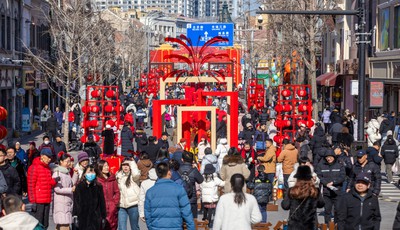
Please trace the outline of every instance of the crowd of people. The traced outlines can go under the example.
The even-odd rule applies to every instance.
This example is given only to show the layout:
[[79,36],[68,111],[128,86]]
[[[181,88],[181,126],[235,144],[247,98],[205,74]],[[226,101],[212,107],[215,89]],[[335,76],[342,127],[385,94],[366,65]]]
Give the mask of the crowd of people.
[[[187,229],[195,229],[195,219],[202,218],[212,229],[251,229],[252,224],[268,222],[267,206],[273,198],[273,189],[282,187],[284,195],[281,207],[290,212],[287,218],[289,229],[314,229],[318,222],[317,209],[324,208],[324,223],[336,222],[338,229],[379,229],[381,218],[378,198],[383,178],[394,185],[392,167],[398,161],[399,153],[398,145],[400,124],[393,114],[389,115],[385,113],[369,121],[366,126],[368,147],[355,150],[353,144],[357,137],[357,121],[354,115],[345,110],[342,114],[336,109],[327,108],[320,114],[320,118],[311,129],[301,124],[295,134],[281,143],[275,143],[274,136],[279,132],[275,126],[276,112],[270,107],[260,111],[253,107],[241,117],[239,128],[239,146],[230,146],[227,139],[225,114],[218,116],[219,131],[216,137],[202,135],[191,144],[184,139],[171,138],[166,129],[159,137],[146,135],[145,128],[152,125],[151,119],[143,120],[147,116],[151,117],[151,97],[147,99],[138,94],[132,98],[125,94],[123,100],[125,105],[124,123],[120,133],[121,148],[117,150],[114,139],[115,130],[107,125],[102,134],[104,138],[102,146],[95,142],[93,135],[88,134],[88,141],[83,144],[76,160],[69,154],[60,134],[65,115],[58,109],[52,114],[46,105],[40,114],[42,129],[47,132],[41,145],[37,147],[35,142],[29,142],[29,149],[23,150],[19,142],[0,151],[0,191],[3,195],[2,207],[4,216],[0,220],[0,228],[8,229],[48,229],[50,217],[60,230],[76,228],[84,230],[127,229],[128,221],[131,229],[139,229],[139,221],[145,223],[149,229],[181,229],[185,225]],[[81,108],[74,104],[68,117],[70,133],[73,129],[80,130]],[[108,162],[101,159],[101,154],[108,156],[119,153],[123,158],[116,173],[112,173]],[[164,128],[175,127],[176,114],[172,105],[163,115]],[[22,197],[28,197],[32,216],[26,215]],[[218,144],[215,150],[211,148],[210,138],[215,138]],[[400,213],[398,213],[393,227],[400,225]],[[381,177],[381,164],[385,166],[385,178]],[[172,95],[178,96],[183,92],[171,91]],[[187,151],[193,147],[198,149],[195,153]],[[224,101],[214,102],[223,107]],[[16,216],[19,220],[13,221]]]

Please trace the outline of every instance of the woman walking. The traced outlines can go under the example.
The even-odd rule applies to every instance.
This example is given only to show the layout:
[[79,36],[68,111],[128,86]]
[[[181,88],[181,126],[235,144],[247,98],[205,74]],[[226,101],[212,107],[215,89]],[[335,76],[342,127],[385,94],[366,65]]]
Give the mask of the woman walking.
[[96,173],[98,180],[98,182],[102,185],[103,189],[104,196],[106,204],[107,221],[104,230],[116,230],[118,226],[118,208],[120,197],[120,193],[116,179],[116,178],[109,170],[109,166],[107,162],[103,160],[100,160],[97,165],[97,169]]
[[120,170],[116,174],[118,185],[120,192],[120,196],[118,218],[118,223],[119,229],[127,230],[127,220],[129,216],[130,225],[132,230],[139,230],[138,220],[139,216],[138,206],[140,189],[138,185],[140,174],[140,172],[135,162],[127,159],[122,162]]
[[94,166],[90,165],[85,168],[81,182],[77,186],[74,195],[73,212],[73,216],[76,217],[75,221],[75,225],[81,230],[100,230],[105,227],[106,219],[106,208],[103,190],[102,186],[97,182],[96,177]]
[[297,180],[295,186],[288,189],[287,194],[285,195],[281,205],[284,210],[290,210],[289,214],[288,223],[288,229],[293,230],[297,229],[301,230],[306,229],[316,229],[317,220],[316,209],[324,207],[324,202],[323,197],[315,186],[313,180],[311,169],[309,166],[304,165],[298,167],[296,175],[294,176]]
[[58,157],[59,165],[54,168],[52,176],[54,178],[59,178],[58,182],[54,189],[54,198],[53,205],[54,203],[53,214],[53,218],[56,225],[56,230],[70,230],[70,224],[73,223],[72,216],[73,192],[76,190],[74,185],[78,179],[78,173],[74,173],[71,179],[69,168],[71,160],[71,156],[68,154],[63,152],[59,152]]
[[251,230],[251,225],[258,223],[262,220],[262,217],[259,209],[258,204],[254,196],[250,194],[244,193],[243,190],[245,183],[245,179],[243,175],[239,174],[234,174],[230,179],[230,183],[232,186],[232,193],[228,193],[221,196],[216,209],[216,213],[213,226],[213,230],[218,230],[222,229],[226,230],[235,229],[247,230]]

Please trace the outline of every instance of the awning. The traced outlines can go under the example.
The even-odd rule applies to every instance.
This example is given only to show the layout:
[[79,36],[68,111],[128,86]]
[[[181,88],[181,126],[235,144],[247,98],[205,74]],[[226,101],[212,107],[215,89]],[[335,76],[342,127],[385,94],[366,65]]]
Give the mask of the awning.
[[329,73],[325,73],[317,77],[316,80],[318,85],[326,86],[330,87],[335,85],[336,79],[338,75],[334,73],[328,72]]

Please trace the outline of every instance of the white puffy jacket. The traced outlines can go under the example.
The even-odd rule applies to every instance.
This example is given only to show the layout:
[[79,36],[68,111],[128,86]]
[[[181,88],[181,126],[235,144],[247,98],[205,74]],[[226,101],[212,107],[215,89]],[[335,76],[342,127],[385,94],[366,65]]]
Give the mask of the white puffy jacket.
[[119,207],[124,208],[128,208],[138,204],[139,200],[139,194],[140,190],[138,184],[137,185],[140,175],[140,171],[137,166],[135,161],[130,161],[129,163],[131,171],[131,176],[130,181],[131,179],[130,187],[126,187],[126,181],[128,178],[128,174],[126,174],[122,171],[117,171],[116,176],[120,192],[120,198]]
[[[215,156],[219,157],[218,158],[218,160],[219,168],[223,167],[222,166],[223,159],[225,155],[227,155],[229,148],[226,138],[222,138],[220,141],[220,144],[218,144],[216,149],[215,152]],[[224,143],[226,144],[223,144]]]
[[373,146],[373,143],[381,139],[381,136],[379,132],[379,126],[380,128],[379,122],[375,119],[371,119],[368,123],[367,127],[368,127],[366,132],[368,135],[368,147]]
[[202,200],[203,203],[208,203],[217,202],[219,199],[218,190],[218,186],[223,187],[225,184],[225,182],[220,179],[215,173],[214,175],[214,180],[208,181],[208,183],[205,179],[200,185]]
[[158,178],[156,174],[156,172],[154,168],[153,168],[149,170],[149,175],[148,173],[149,179],[144,180],[141,184],[140,188],[139,199],[138,207],[139,211],[139,215],[140,217],[144,217],[144,205],[146,193],[155,183]]

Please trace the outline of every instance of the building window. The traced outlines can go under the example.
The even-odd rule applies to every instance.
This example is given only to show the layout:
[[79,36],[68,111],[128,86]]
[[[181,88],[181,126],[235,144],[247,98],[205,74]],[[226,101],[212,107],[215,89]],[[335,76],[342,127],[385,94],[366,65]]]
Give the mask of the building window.
[[9,17],[7,17],[6,28],[6,38],[7,36],[6,43],[6,47],[7,45],[6,49],[8,50],[11,50],[11,18]]
[[380,50],[387,50],[389,47],[389,34],[390,10],[389,8],[385,8],[380,10],[379,21],[379,38]]
[[6,38],[6,32],[5,19],[5,15],[1,15],[1,25],[0,23],[1,27],[0,25],[1,29],[1,38],[0,36],[1,43],[1,47],[4,48],[6,47],[6,42],[5,44]]
[[394,30],[394,48],[400,48],[400,6],[396,6],[394,12],[395,14],[394,19],[395,17]]

